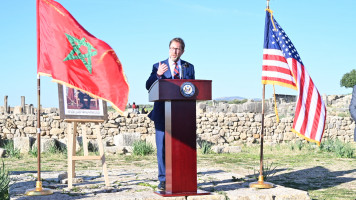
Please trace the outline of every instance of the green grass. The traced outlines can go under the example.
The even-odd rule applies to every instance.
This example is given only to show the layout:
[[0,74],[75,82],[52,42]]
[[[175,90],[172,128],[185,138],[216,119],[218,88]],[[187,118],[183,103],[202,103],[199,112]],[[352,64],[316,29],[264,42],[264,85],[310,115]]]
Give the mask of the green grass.
[[212,148],[212,143],[209,142],[204,140],[204,141],[201,142],[201,148],[200,150],[202,154],[209,154],[213,153]]
[[356,197],[356,191],[354,190],[343,188],[336,187],[332,187],[330,188],[319,190],[310,190],[308,191],[311,196],[315,199],[321,200],[325,199],[332,200],[347,199],[354,200]]
[[2,166],[0,168],[0,199],[1,199],[5,200],[10,199],[9,196],[9,186],[10,180],[8,171],[5,166],[4,162],[2,160]]
[[[320,148],[310,143],[302,142],[299,148],[296,143],[292,149],[292,144],[283,144],[272,146],[265,146],[264,153],[264,162],[273,163],[276,167],[276,174],[272,175],[268,181],[275,184],[307,191],[313,199],[330,199],[330,197],[337,199],[351,199],[356,196],[352,187],[345,186],[351,181],[354,186],[355,182],[351,175],[356,168],[356,158],[353,154],[351,158],[341,157],[331,150],[326,151],[328,142],[323,141],[324,146]],[[260,156],[259,151],[260,145],[255,145],[251,146],[243,146],[242,152],[235,154],[231,153],[227,154],[204,154],[198,150],[197,156],[198,171],[203,168],[213,168],[247,176],[240,179],[249,181],[248,175],[253,175],[253,168],[258,169]],[[143,157],[134,155],[106,155],[106,161],[109,169],[128,169],[133,167],[140,168],[157,168],[156,156],[155,153]],[[41,157],[41,171],[67,171],[67,156],[63,153],[55,152],[57,153],[43,153]],[[27,154],[22,156],[22,160],[15,157],[8,157],[4,159],[6,168],[10,171],[37,171],[37,158]],[[102,170],[100,161],[78,161],[76,164],[76,171],[83,170]],[[143,183],[139,183],[140,185],[152,188],[157,186]],[[351,143],[349,148],[354,149],[356,145]],[[241,180],[236,178],[231,179],[232,182]],[[298,178],[303,177],[303,179]]]
[[20,159],[21,157],[20,150],[14,148],[14,144],[13,140],[6,140],[8,141],[4,141],[4,148],[6,151],[6,156],[8,157]]
[[133,155],[140,156],[144,156],[152,154],[154,152],[154,148],[153,148],[152,144],[148,143],[145,142],[147,141],[136,141],[138,142],[134,142],[133,147]]
[[322,143],[321,144],[319,149],[322,151],[327,152],[332,152],[338,157],[343,158],[353,158],[354,156],[355,148],[352,147],[351,144],[346,144],[337,139],[336,140],[332,140],[328,139],[330,140],[326,140]]
[[152,188],[153,191],[157,189],[158,186],[157,185],[153,185],[148,183],[143,182],[139,182],[141,183],[137,183],[139,184],[137,185],[144,186]]

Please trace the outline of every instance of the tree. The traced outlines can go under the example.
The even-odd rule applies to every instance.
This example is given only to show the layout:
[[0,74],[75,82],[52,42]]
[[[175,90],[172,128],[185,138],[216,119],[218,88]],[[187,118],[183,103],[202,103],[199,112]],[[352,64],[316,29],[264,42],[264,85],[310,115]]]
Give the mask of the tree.
[[355,86],[353,85],[356,85],[356,71],[354,68],[351,72],[344,74],[341,80],[340,79],[340,84],[341,88],[343,86],[347,88],[351,88]]

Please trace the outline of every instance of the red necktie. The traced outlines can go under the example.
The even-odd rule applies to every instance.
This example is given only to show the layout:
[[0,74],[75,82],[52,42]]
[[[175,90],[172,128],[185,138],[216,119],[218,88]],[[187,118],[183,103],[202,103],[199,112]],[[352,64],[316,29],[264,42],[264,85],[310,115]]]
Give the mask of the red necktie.
[[179,67],[177,63],[175,61],[174,65],[175,63],[174,74],[174,79],[180,79],[179,72]]

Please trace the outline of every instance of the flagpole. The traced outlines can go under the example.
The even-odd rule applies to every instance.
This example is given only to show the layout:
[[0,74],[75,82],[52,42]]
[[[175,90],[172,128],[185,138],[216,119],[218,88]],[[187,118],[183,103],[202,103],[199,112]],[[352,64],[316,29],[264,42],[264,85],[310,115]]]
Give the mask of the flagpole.
[[[36,188],[27,190],[25,194],[29,196],[33,196],[48,195],[53,194],[53,191],[46,189],[42,188],[41,173],[41,140],[40,142],[41,134],[41,128],[40,115],[41,111],[40,96],[40,75],[37,75],[37,101],[38,105],[37,110],[37,166],[38,164],[37,175]],[[39,49],[40,51],[40,41],[39,30],[40,27],[39,22],[39,0],[36,0],[36,6],[37,26],[37,64],[39,64],[40,57]]]
[[[264,119],[265,101],[265,84],[263,84],[262,99],[262,114],[261,112],[262,117],[261,124],[260,143],[260,170],[259,177],[257,182],[253,182],[249,184],[250,188],[263,188],[265,189],[274,187],[273,186],[273,184],[268,182],[264,182],[263,171],[263,156],[264,130]],[[269,0],[267,0],[267,9],[269,9]]]

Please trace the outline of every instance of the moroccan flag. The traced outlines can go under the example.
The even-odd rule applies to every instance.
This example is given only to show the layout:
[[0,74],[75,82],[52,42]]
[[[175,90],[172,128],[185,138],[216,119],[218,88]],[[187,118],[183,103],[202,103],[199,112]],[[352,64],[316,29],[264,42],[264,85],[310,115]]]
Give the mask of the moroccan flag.
[[121,64],[113,49],[105,42],[96,38],[83,28],[63,6],[54,0],[37,0],[37,23],[38,45],[38,61],[37,74],[42,75],[51,76],[55,82],[80,90],[95,98],[99,98],[111,103],[114,108],[122,114],[125,109],[128,99],[129,87]]
[[298,52],[285,32],[273,17],[271,10],[267,9],[266,15],[265,32],[263,56],[262,77],[262,84],[269,84],[278,85],[291,88],[297,90],[299,94],[296,106],[293,127],[292,131],[308,141],[316,142],[319,146],[324,132],[326,116],[326,107],[315,85],[306,70]]

